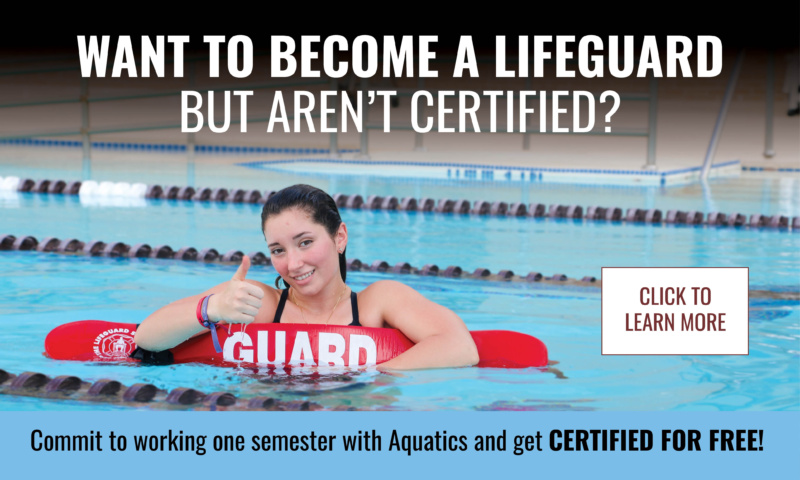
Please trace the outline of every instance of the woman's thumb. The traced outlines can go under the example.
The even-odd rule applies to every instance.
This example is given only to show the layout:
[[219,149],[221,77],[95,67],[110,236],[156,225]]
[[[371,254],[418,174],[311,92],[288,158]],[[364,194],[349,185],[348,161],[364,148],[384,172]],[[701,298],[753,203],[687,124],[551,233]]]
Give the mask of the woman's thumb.
[[241,264],[235,273],[232,278],[237,280],[244,281],[248,272],[250,265],[250,260],[249,256],[245,255],[242,258]]

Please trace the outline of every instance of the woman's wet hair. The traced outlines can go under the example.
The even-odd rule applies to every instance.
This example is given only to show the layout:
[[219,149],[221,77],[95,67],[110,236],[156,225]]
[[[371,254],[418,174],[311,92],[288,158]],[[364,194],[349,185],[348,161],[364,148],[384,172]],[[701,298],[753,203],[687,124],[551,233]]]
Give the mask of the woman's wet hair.
[[[262,231],[263,233],[267,219],[271,216],[277,215],[288,209],[299,208],[307,212],[314,222],[324,227],[331,237],[335,236],[342,222],[340,214],[336,204],[332,197],[322,190],[312,186],[303,184],[298,184],[280,190],[267,200],[262,210],[261,221]],[[342,280],[346,281],[346,246],[344,251],[339,254],[339,263]],[[275,284],[278,289],[281,277],[277,277]],[[284,286],[289,287],[284,279]]]

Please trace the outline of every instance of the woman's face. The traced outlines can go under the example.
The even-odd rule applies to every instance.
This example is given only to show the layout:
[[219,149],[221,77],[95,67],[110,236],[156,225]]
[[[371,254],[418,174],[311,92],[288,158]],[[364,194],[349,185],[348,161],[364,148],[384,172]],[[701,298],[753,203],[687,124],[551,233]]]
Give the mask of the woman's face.
[[337,279],[341,279],[339,268],[338,250],[345,248],[347,241],[346,226],[342,223],[333,238],[323,226],[313,221],[307,212],[299,208],[291,208],[268,218],[264,227],[264,233],[273,265],[284,280],[299,293],[306,295],[314,295]]

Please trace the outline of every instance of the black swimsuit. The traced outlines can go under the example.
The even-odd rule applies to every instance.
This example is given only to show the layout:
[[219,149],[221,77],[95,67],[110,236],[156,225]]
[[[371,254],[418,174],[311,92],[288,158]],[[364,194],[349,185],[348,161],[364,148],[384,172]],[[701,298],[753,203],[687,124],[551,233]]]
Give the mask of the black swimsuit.
[[[357,293],[352,290],[350,295],[353,321],[347,326],[361,326],[359,319],[357,301]],[[283,290],[279,302],[273,322],[274,323],[279,323],[287,300],[288,298],[289,290],[288,288]]]
[[[131,358],[139,359],[142,364],[157,365],[168,365],[173,363],[173,353],[169,350],[165,350],[157,352],[150,351],[137,347],[130,355]],[[353,321],[347,326],[361,326],[359,319],[357,301],[357,296],[355,292],[351,291],[351,302]],[[287,288],[282,292],[273,323],[280,323],[280,319],[282,315],[288,295],[289,289]]]

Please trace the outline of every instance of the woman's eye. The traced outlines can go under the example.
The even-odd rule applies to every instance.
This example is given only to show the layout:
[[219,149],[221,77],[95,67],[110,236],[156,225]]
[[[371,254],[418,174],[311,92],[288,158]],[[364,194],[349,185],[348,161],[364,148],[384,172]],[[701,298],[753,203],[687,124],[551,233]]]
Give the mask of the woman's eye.
[[312,240],[304,240],[299,244],[302,246],[307,246],[311,244],[312,242]]
[[271,255],[277,255],[281,253],[282,253],[283,250],[277,248],[270,251]]

